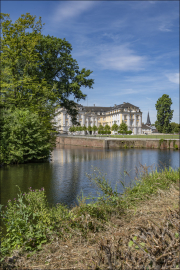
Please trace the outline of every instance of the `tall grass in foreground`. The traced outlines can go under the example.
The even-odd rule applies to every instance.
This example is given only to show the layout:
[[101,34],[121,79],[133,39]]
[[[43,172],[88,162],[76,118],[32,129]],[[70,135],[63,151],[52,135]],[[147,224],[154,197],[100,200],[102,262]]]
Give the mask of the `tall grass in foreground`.
[[52,242],[56,237],[65,238],[71,238],[75,234],[80,233],[84,238],[88,238],[88,232],[97,232],[105,229],[105,222],[109,222],[112,215],[120,216],[123,213],[129,208],[136,205],[139,201],[147,200],[151,195],[156,193],[160,189],[167,189],[173,184],[177,184],[178,182],[180,170],[167,169],[167,168],[159,172],[156,170],[149,173],[148,174],[147,167],[143,167],[143,171],[136,178],[136,185],[131,188],[125,188],[124,193],[118,193],[116,189],[114,191],[110,184],[102,173],[96,169],[89,177],[102,192],[97,199],[96,202],[92,202],[88,204],[85,203],[85,199],[80,201],[78,206],[70,209],[61,204],[51,207],[48,205],[44,189],[38,190],[33,190],[30,188],[28,193],[22,193],[20,189],[17,199],[15,197],[13,201],[9,200],[6,206],[1,207],[1,218],[6,230],[4,236],[1,229],[1,257],[11,254],[14,249],[20,249],[24,251],[41,250],[44,243]]

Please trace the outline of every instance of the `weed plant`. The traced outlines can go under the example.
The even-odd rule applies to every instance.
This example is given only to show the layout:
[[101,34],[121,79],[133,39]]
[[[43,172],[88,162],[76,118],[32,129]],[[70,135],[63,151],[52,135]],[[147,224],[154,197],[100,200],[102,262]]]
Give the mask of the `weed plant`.
[[158,173],[157,167],[155,170],[148,173],[147,167],[146,166],[142,166],[143,171],[144,172],[139,174],[139,176],[135,178],[135,185],[131,188],[126,188],[126,189],[123,195],[123,200],[127,207],[137,204],[137,202],[145,200],[149,198],[152,194],[156,194],[158,190],[162,190],[169,189],[172,184],[177,184],[179,179],[180,169],[174,170],[170,167],[169,168],[165,168],[159,172]]
[[84,198],[79,201],[79,205],[71,209],[61,204],[51,207],[48,205],[45,192],[43,188],[40,190],[33,190],[29,187],[29,192],[23,194],[20,188],[17,200],[15,197],[13,201],[9,200],[6,207],[1,206],[1,216],[5,229],[5,233],[1,235],[1,260],[15,249],[26,251],[41,250],[44,243],[52,242],[57,237],[65,239],[73,237],[73,235],[78,234],[82,235],[82,236],[87,239],[89,231],[95,233],[105,229],[105,223],[109,221],[112,215],[116,215],[118,216],[125,212],[125,210],[134,206],[138,203],[148,199],[151,195],[156,193],[159,189],[167,189],[173,184],[177,184],[179,177],[180,169],[174,171],[170,166],[169,169],[165,168],[159,172],[157,170],[148,172],[148,167],[141,166],[141,172],[137,172],[136,183],[133,187],[124,187],[124,193],[117,193],[117,188],[113,189],[104,174],[103,174],[97,169],[93,169],[93,173],[87,177],[93,182],[100,191],[97,198],[90,203],[86,204],[86,198]]

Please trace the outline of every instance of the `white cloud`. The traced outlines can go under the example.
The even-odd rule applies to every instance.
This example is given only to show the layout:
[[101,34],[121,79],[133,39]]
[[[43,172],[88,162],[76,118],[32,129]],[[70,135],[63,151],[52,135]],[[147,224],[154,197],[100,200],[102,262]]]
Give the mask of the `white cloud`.
[[169,28],[173,25],[169,24],[169,25],[165,23],[162,23],[159,27],[158,29],[163,32],[170,32],[173,31]]
[[92,7],[94,6],[95,2],[91,1],[69,1],[61,2],[61,0],[59,5],[52,16],[53,21],[57,23],[62,22],[63,22],[66,20],[77,17],[84,12],[88,10]]
[[171,74],[166,74],[166,77],[170,80],[168,81],[172,82],[176,84],[179,84],[179,73],[169,73]]
[[128,89],[119,89],[121,90],[116,93],[114,93],[112,94],[111,92],[110,96],[118,96],[123,95],[136,94],[142,92],[141,90],[139,91],[140,90]]
[[132,49],[129,49],[127,45],[121,45],[119,46],[108,46],[101,47],[101,49],[97,58],[97,63],[104,69],[117,70],[122,71],[126,71],[130,70],[135,71],[141,70],[144,68],[146,57],[137,55]]

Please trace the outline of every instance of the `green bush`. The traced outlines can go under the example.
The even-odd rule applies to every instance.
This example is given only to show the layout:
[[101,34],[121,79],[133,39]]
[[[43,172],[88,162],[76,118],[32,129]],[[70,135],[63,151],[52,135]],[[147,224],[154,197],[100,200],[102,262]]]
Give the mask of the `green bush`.
[[3,113],[4,126],[3,124],[1,135],[1,143],[0,147],[1,153],[1,162],[6,164],[17,163],[23,163],[33,161],[41,161],[45,160],[49,157],[50,153],[55,145],[55,136],[56,132],[53,128],[52,124],[42,121],[37,114],[33,113],[26,109],[22,110],[18,109],[13,110],[15,111],[7,110]]
[[10,253],[13,249],[23,248],[27,250],[41,249],[41,244],[48,242],[56,227],[57,221],[59,226],[63,220],[69,218],[69,210],[64,206],[59,204],[55,207],[51,208],[49,207],[47,202],[45,193],[43,188],[40,190],[33,190],[30,188],[28,193],[22,194],[21,190],[19,189],[18,199],[14,198],[14,201],[9,200],[5,209],[1,213],[2,220],[7,232],[1,238],[1,251],[2,255]]
[[87,129],[90,133],[92,131],[92,127],[90,126],[89,125]]
[[50,222],[50,218],[47,212],[46,207],[45,197],[43,191],[30,191],[32,192],[23,194],[22,193],[18,194],[18,199],[14,198],[14,201],[9,200],[5,211],[2,212],[2,216],[3,222],[6,227],[6,235],[2,238],[1,247],[1,251],[4,253],[8,253],[8,251],[24,246],[26,250],[32,250],[35,248],[40,248],[42,243],[47,242],[47,232],[48,234],[47,226]]
[[75,126],[71,126],[69,129],[69,132],[75,132]]

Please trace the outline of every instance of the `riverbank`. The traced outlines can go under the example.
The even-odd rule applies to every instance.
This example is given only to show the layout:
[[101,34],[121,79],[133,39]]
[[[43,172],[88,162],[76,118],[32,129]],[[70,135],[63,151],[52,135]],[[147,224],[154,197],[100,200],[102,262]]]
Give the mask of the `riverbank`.
[[[48,218],[50,214],[49,210],[42,206],[42,199],[41,202],[41,210],[38,214],[43,215],[45,210],[43,218],[49,220],[50,224],[47,223],[48,229],[53,226],[52,233],[48,235],[49,240],[38,252],[36,247],[34,251],[29,253],[21,248],[19,251],[15,250],[11,257],[5,256],[4,265],[15,266],[15,268],[42,269],[108,269],[140,269],[146,265],[149,265],[149,269],[155,269],[155,267],[162,267],[156,269],[169,269],[176,268],[178,264],[179,238],[179,216],[178,203],[179,188],[178,181],[180,172],[166,169],[159,173],[156,171],[149,174],[147,171],[147,167],[143,167],[139,175],[136,186],[126,189],[123,195],[117,194],[116,191],[112,190],[101,174],[92,175],[90,180],[94,181],[100,187],[104,195],[99,198],[98,202],[86,205],[83,199],[78,206],[66,212],[65,208],[57,207],[50,220]],[[29,199],[33,196],[33,200],[37,198],[35,205],[38,205],[39,199],[43,197],[43,191],[34,192],[30,190],[30,195],[25,195]],[[29,226],[33,225],[29,220]],[[163,235],[162,239],[159,235]]]
[[110,149],[117,148],[115,149],[126,148],[137,148],[158,149],[170,149],[179,150],[180,148],[180,140],[178,139],[166,139],[144,138],[123,138],[101,137],[97,137],[91,136],[93,137],[79,136],[71,136],[69,135],[67,136],[62,135],[56,138],[56,147],[57,149],[59,145],[73,145],[87,147]]

